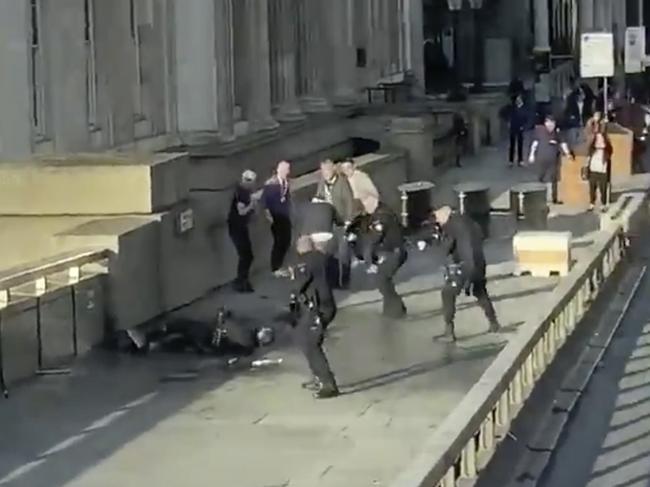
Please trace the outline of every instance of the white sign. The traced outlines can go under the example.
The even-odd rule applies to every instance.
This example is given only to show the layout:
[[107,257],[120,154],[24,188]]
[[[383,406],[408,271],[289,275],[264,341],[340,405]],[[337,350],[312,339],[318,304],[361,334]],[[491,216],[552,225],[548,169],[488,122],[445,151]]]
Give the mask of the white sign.
[[645,43],[645,27],[641,26],[642,27],[627,27],[625,35],[625,73],[638,73],[643,72],[644,69],[645,53],[646,48]]
[[582,78],[610,77],[614,75],[614,39],[612,33],[585,33],[581,35],[581,48],[580,73]]
[[178,223],[177,225],[178,233],[183,234],[193,229],[194,227],[194,218],[193,209],[189,208],[182,211],[178,214]]

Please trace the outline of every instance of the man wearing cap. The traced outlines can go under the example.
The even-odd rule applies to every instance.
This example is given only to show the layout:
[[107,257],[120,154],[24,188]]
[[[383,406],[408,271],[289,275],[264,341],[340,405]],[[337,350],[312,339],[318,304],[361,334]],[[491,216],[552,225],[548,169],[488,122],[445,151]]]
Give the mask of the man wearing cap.
[[330,260],[330,278],[337,287],[348,288],[350,277],[350,256],[347,243],[344,238],[345,229],[353,219],[355,212],[355,205],[352,190],[346,177],[338,172],[333,160],[327,159],[320,164],[321,179],[318,184],[315,197],[317,200],[324,201],[332,205],[335,211],[335,225],[334,234],[335,238],[332,244],[334,257]]
[[572,157],[568,144],[561,138],[561,134],[557,128],[555,119],[551,116],[547,115],[544,120],[543,127],[539,127],[536,131],[535,138],[531,146],[529,158],[529,163],[537,165],[538,178],[539,182],[551,184],[552,202],[555,204],[559,203],[558,198],[558,183],[562,153]]
[[237,251],[239,258],[237,272],[237,276],[233,284],[234,289],[238,292],[247,293],[254,292],[249,280],[249,273],[253,258],[252,246],[248,229],[250,218],[255,209],[256,201],[252,194],[257,177],[254,171],[247,170],[242,173],[241,180],[235,190],[231,203],[228,219],[228,228],[230,237]]
[[370,213],[369,226],[365,237],[364,260],[368,267],[368,274],[377,274],[377,287],[383,299],[383,315],[390,318],[398,319],[403,317],[406,313],[406,308],[401,298],[396,291],[393,277],[407,259],[407,253],[405,249],[403,230],[398,217],[390,208],[379,202],[377,198],[368,197],[366,203]]
[[319,399],[334,397],[339,394],[338,387],[323,349],[324,331],[334,318],[337,310],[332,289],[326,275],[327,267],[327,257],[324,251],[327,244],[332,238],[332,233],[318,233],[311,236],[302,236],[297,240],[296,248],[301,263],[295,268],[294,277],[296,284],[290,299],[295,316],[294,327],[296,341],[305,356],[313,377],[310,381],[304,383],[303,387],[314,391],[314,396]]
[[451,341],[456,341],[454,322],[456,299],[463,291],[468,295],[473,294],[489,322],[489,331],[498,333],[500,326],[495,311],[486,288],[486,263],[483,248],[483,236],[480,226],[473,220],[467,216],[454,213],[449,206],[444,206],[434,212],[434,225],[441,230],[439,241],[445,254],[451,257],[452,263],[446,266],[445,273],[445,284],[441,292],[445,325],[445,338]]

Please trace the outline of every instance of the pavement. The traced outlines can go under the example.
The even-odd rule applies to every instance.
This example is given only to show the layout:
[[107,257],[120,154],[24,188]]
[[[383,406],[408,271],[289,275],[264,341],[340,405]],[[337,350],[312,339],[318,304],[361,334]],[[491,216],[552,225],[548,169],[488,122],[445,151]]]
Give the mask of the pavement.
[[[398,290],[404,297],[409,311],[406,320],[390,321],[379,316],[380,299],[369,278],[358,268],[353,277],[353,292],[338,294],[340,312],[326,341],[326,349],[343,393],[339,398],[318,402],[299,386],[307,374],[306,363],[282,332],[278,345],[263,356],[284,359],[281,364],[253,370],[243,363],[227,368],[219,358],[153,353],[144,358],[99,351],[76,363],[69,375],[41,377],[13,389],[11,400],[0,402],[0,422],[3,441],[0,445],[0,485],[38,487],[95,487],[147,485],[197,487],[220,485],[238,487],[284,487],[387,486],[417,453],[433,430],[444,420],[534,308],[554,289],[558,278],[513,277],[511,240],[515,222],[494,218],[493,237],[486,242],[490,291],[504,329],[500,334],[487,334],[487,324],[473,300],[462,296],[459,302],[457,346],[431,339],[443,331],[440,297],[442,257],[433,250],[412,254],[397,276]],[[176,316],[209,319],[219,304],[226,304],[243,322],[270,323],[286,304],[288,283],[263,275],[254,281],[256,295],[235,295],[226,290],[178,312]],[[455,183],[482,179],[491,182],[494,200],[501,201],[509,185],[532,179],[529,169],[507,169],[503,150],[489,149],[442,177],[435,198],[446,198]],[[574,254],[578,259],[597,223],[594,216],[564,214],[552,221],[551,228],[573,230],[578,240]]]

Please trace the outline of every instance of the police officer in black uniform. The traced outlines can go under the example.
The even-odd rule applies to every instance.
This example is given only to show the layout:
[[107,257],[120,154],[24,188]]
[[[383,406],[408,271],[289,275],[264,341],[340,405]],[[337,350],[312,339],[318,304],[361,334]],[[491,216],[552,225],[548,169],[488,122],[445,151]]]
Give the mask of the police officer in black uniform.
[[324,233],[311,236],[302,236],[297,240],[296,248],[300,258],[300,262],[293,272],[296,285],[291,297],[291,304],[294,317],[293,323],[296,342],[305,356],[313,377],[309,382],[304,383],[303,387],[314,391],[314,396],[319,399],[334,397],[338,395],[339,391],[328,361],[323,349],[324,332],[335,316],[337,311],[332,289],[327,276],[327,265],[328,257],[324,251],[326,245],[332,239],[333,235]]
[[370,212],[369,227],[365,236],[364,260],[368,267],[368,273],[377,275],[377,287],[383,298],[383,315],[390,318],[398,319],[403,317],[406,313],[406,308],[400,296],[397,294],[393,280],[394,275],[407,259],[403,230],[398,217],[390,208],[373,198],[371,202],[367,202],[367,208],[374,211]]
[[237,292],[248,293],[254,292],[249,280],[249,273],[251,265],[253,261],[253,251],[248,228],[250,217],[254,211],[256,203],[252,195],[252,191],[257,177],[253,171],[247,170],[242,173],[241,181],[237,186],[234,192],[228,217],[228,228],[230,237],[237,251],[239,259],[237,273],[237,277],[233,283],[233,287]]
[[473,293],[489,322],[489,331],[498,333],[500,326],[495,311],[486,288],[486,263],[483,248],[483,236],[480,226],[466,215],[460,215],[453,212],[450,207],[444,206],[434,212],[435,224],[441,231],[438,239],[446,255],[450,255],[452,263],[446,266],[445,273],[445,284],[442,290],[442,300],[445,325],[445,338],[452,341],[456,341],[454,322],[456,299],[464,291],[468,296]]

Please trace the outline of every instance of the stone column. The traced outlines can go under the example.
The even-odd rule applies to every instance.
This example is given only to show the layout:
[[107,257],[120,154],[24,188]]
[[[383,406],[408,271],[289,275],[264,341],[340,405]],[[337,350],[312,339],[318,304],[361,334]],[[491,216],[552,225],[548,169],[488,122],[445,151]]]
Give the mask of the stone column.
[[324,14],[326,9],[330,8],[329,3],[322,0],[300,0],[300,40],[304,44],[305,54],[303,61],[303,94],[302,101],[304,112],[321,112],[330,110],[331,108],[326,98],[324,89],[325,75],[329,68],[327,60],[332,58],[327,54],[328,49],[324,42],[326,38],[324,34]]
[[246,44],[248,68],[248,88],[246,105],[243,109],[251,131],[269,130],[277,128],[279,123],[271,116],[270,50],[269,41],[269,7],[268,0],[235,0],[244,3],[244,14],[246,26]]
[[31,153],[32,129],[32,114],[30,67],[30,34],[28,26],[30,25],[30,11],[28,2],[8,0],[0,3],[0,65],[4,68],[0,77],[0,104],[5,115],[0,118],[0,159],[5,159],[23,157]]
[[233,34],[233,9],[232,0],[215,0],[215,46],[216,68],[216,95],[217,127],[220,138],[225,141],[234,141],[234,109],[235,105],[234,82],[234,64],[233,55],[234,51]]
[[594,29],[594,0],[580,0],[579,9],[579,22],[581,34],[582,33],[588,32]]
[[535,41],[535,45],[534,49],[537,51],[550,51],[549,26],[549,19],[548,0],[534,0],[534,19]]
[[423,11],[422,0],[405,0],[405,14],[407,17],[405,24],[406,30],[405,36],[406,42],[406,66],[408,70],[412,71],[415,78],[415,90],[423,95],[425,90],[424,50]]
[[407,151],[409,155],[407,167],[407,181],[433,181],[436,174],[434,164],[434,151],[433,136],[436,124],[432,116],[426,115],[419,117],[406,117],[394,118],[390,121],[388,138],[391,144]]
[[[177,3],[175,16],[177,79],[177,101],[179,131],[217,131],[216,101],[217,91],[215,75],[216,68],[215,41],[215,0],[191,0],[181,5]],[[102,4],[101,0],[95,4]]]
[[47,56],[47,77],[49,88],[48,105],[51,127],[47,134],[52,141],[57,152],[73,152],[87,149],[89,141],[89,123],[86,111],[87,90],[86,69],[86,49],[83,29],[78,27],[84,25],[84,7],[83,0],[62,0],[55,2],[42,2],[42,23],[41,42]]
[[355,102],[357,96],[355,88],[355,77],[356,65],[352,34],[349,24],[352,16],[349,0],[328,0],[328,30],[330,43],[333,47],[333,64],[332,68],[333,80],[333,104],[338,105],[349,105]]
[[273,85],[278,104],[276,116],[277,120],[284,122],[298,121],[305,118],[298,101],[296,72],[298,32],[297,28],[298,18],[298,6],[296,0],[270,0],[270,7],[272,49],[273,53],[271,71]]

